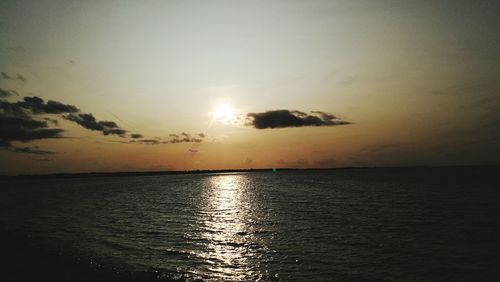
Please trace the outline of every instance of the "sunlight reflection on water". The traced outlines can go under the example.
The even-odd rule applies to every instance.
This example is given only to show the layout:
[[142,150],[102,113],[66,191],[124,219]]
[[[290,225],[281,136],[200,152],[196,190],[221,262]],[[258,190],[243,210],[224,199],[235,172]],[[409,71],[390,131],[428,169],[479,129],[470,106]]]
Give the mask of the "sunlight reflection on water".
[[250,222],[253,217],[253,199],[250,184],[250,179],[245,175],[240,174],[238,175],[218,175],[207,179],[209,185],[205,186],[203,201],[200,207],[198,223],[202,231],[200,236],[208,242],[204,249],[206,252],[201,254],[210,265],[209,270],[214,273],[218,273],[220,278],[229,278],[239,280],[244,280],[248,279],[250,275],[255,278],[256,273],[252,272],[253,267],[250,260],[255,259],[257,255],[252,238]]

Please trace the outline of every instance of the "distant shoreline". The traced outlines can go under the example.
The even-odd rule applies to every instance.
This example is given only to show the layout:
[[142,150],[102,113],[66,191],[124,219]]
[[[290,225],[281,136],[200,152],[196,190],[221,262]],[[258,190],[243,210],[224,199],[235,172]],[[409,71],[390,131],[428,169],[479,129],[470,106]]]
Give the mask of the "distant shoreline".
[[358,170],[397,170],[418,169],[425,170],[448,169],[500,169],[500,165],[458,165],[456,166],[427,166],[375,167],[350,167],[328,168],[272,168],[252,169],[231,169],[209,170],[168,171],[144,171],[122,172],[93,172],[71,173],[32,174],[10,175],[0,175],[0,180],[31,179],[42,179],[65,178],[84,178],[107,177],[121,177],[144,176],[174,175],[205,174],[232,173],[257,172],[273,172],[273,169],[277,171],[293,171],[297,172],[322,171],[335,171]]

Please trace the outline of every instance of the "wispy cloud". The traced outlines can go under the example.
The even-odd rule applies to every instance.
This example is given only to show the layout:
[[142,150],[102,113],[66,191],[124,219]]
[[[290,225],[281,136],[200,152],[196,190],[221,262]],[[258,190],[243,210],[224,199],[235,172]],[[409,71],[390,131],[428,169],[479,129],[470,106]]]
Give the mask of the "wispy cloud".
[[184,132],[178,134],[169,134],[169,138],[161,138],[137,139],[131,140],[127,142],[122,143],[127,143],[134,144],[132,143],[141,144],[155,145],[166,144],[189,143],[201,143],[206,136],[205,134],[201,133],[195,134],[191,134]]
[[10,75],[4,72],[2,72],[0,73],[2,78],[8,80],[18,80],[23,82],[27,82],[27,78],[19,73],[15,75]]
[[13,96],[18,96],[18,93],[17,92],[13,90],[9,90],[0,88],[0,98],[7,98]]
[[49,155],[56,154],[57,152],[42,150],[41,150],[36,146],[34,147],[29,147],[13,148],[11,149],[15,152],[21,153],[25,153],[39,155]]

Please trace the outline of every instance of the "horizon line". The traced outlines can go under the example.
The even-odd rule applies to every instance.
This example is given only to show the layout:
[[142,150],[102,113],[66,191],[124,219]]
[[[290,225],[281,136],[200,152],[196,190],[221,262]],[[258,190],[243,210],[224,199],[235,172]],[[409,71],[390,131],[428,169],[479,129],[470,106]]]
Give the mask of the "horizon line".
[[125,171],[79,172],[60,172],[52,173],[30,174],[0,175],[0,180],[9,179],[20,179],[33,178],[37,179],[44,178],[75,178],[98,177],[115,177],[137,176],[160,175],[199,174],[210,174],[240,172],[271,172],[284,171],[317,170],[336,170],[359,169],[391,169],[428,168],[458,168],[473,167],[477,168],[482,167],[500,167],[500,164],[481,164],[477,165],[426,165],[404,166],[356,166],[334,167],[324,168],[318,167],[302,168],[280,167],[257,168],[241,169],[208,169],[186,170],[156,170],[134,171]]

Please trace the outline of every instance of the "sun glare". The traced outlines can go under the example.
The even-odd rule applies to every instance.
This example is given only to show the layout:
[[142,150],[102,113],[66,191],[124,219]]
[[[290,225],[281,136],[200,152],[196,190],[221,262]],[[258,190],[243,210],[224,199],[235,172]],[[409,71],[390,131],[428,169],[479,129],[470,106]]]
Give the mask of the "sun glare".
[[233,107],[229,104],[227,103],[223,103],[225,104],[220,104],[216,107],[212,113],[213,119],[220,122],[225,123],[230,123],[234,121],[235,117],[235,111]]

